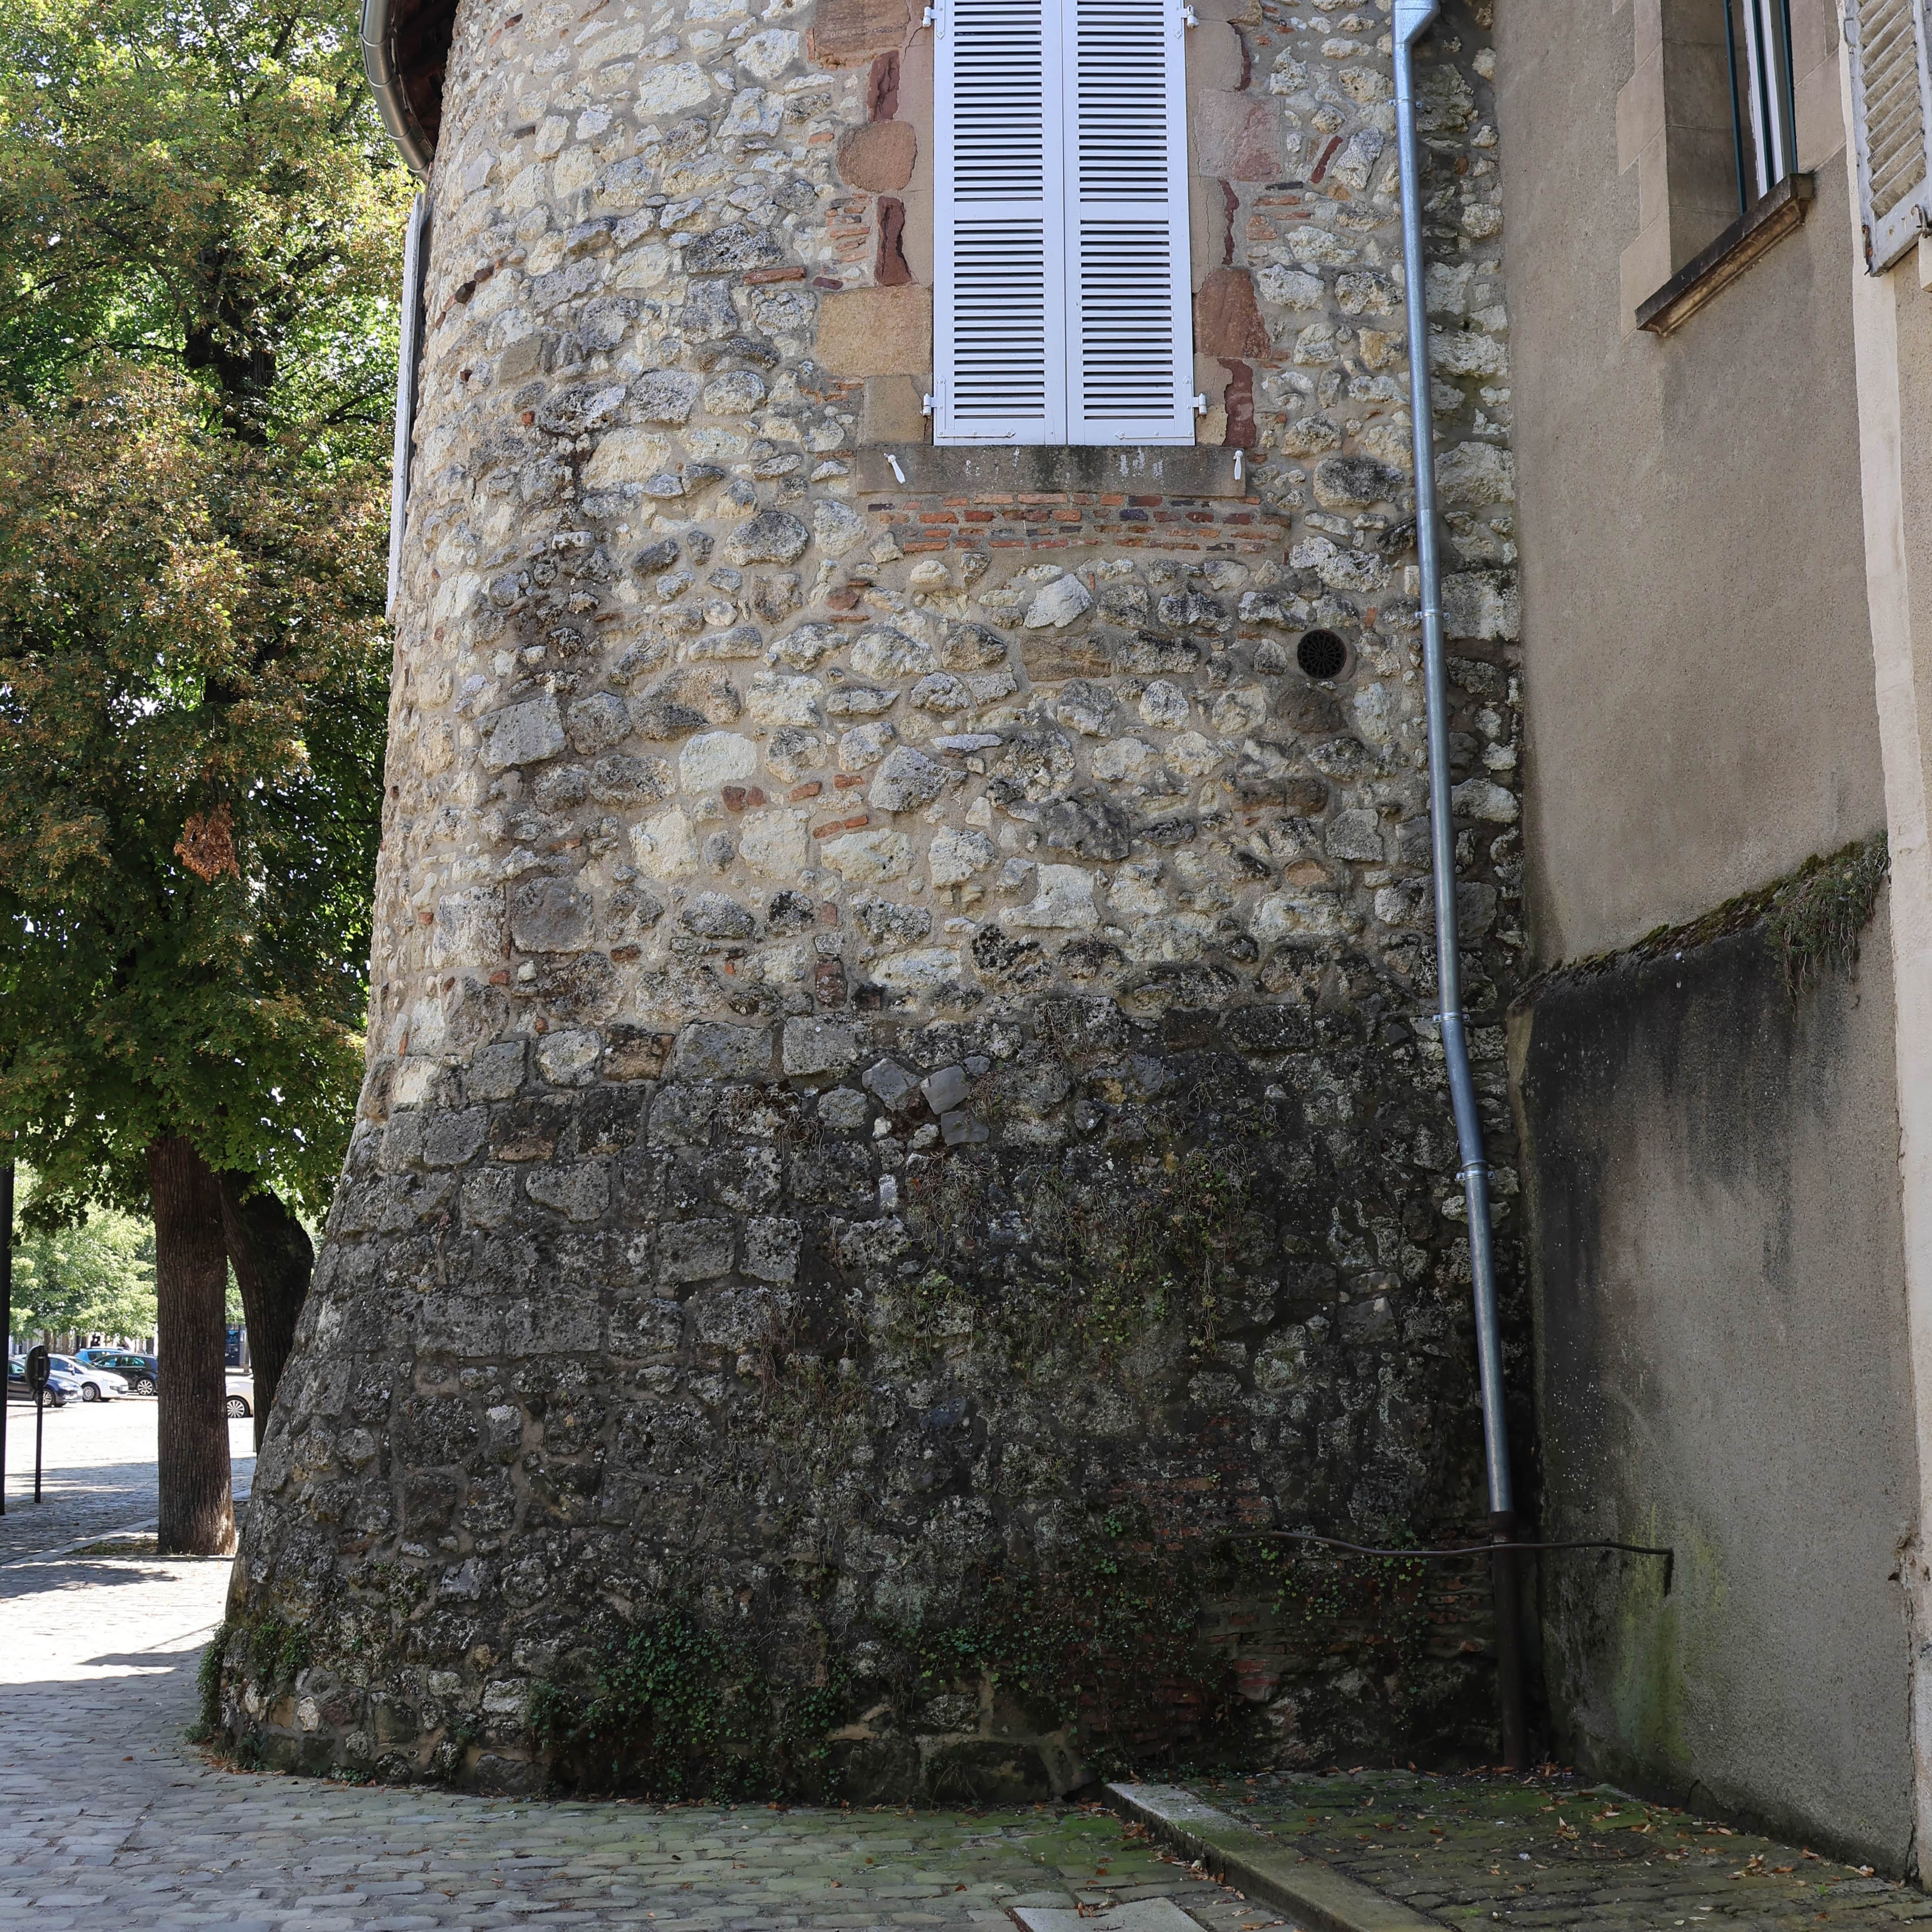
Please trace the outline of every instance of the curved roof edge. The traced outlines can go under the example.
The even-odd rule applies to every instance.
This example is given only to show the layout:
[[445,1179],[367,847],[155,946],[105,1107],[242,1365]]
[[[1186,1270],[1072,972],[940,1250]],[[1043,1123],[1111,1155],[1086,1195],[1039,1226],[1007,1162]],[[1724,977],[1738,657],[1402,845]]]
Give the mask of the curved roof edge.
[[455,0],[364,0],[360,37],[365,74],[375,96],[386,128],[412,172],[426,182],[429,177],[441,122],[442,92],[455,11]]

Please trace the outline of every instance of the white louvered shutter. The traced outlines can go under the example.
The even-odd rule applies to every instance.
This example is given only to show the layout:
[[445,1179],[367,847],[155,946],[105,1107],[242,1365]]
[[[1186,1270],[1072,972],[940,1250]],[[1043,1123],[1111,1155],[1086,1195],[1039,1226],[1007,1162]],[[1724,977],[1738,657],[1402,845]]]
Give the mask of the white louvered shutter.
[[1932,140],[1932,69],[1928,69],[1925,0],[1846,0],[1846,24],[1854,116],[1854,139],[1868,268],[1877,274],[1904,252],[1924,226],[1928,202],[1928,140]]
[[1184,24],[1179,0],[1062,0],[1066,26],[1068,297],[1068,441],[1072,444],[1191,443],[1195,437],[1185,137]]
[[937,33],[935,440],[942,443],[1054,444],[1066,440],[1065,260],[1060,158],[1064,147],[1060,0],[941,0]]

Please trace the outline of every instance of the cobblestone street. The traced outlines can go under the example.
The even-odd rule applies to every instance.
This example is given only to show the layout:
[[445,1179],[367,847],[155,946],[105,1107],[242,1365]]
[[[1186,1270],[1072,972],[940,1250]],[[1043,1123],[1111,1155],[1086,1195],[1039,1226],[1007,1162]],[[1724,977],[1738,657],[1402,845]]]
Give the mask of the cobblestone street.
[[[1090,1808],[970,1814],[528,1802],[326,1784],[218,1768],[182,1742],[194,1710],[195,1664],[224,1607],[228,1564],[122,1555],[138,1541],[74,1554],[26,1554],[0,1566],[1,1678],[9,1721],[0,1767],[0,1925],[227,1926],[344,1932],[527,1924],[700,1929],[1014,1927],[1041,1910],[1083,1909],[1097,1932],[1122,1906],[1170,1898],[1204,1932],[1261,1932],[1292,1922],[1190,1871],[1138,1828]],[[1880,1925],[1932,1918],[1932,1900],[1884,1878],[1562,1778],[1519,1780],[1369,1772],[1192,1785],[1193,1794],[1262,1833],[1451,1925],[1501,1923],[1618,1932],[1689,1926]]]
[[1256,1932],[1281,1920],[1189,1874],[1103,1812],[1071,1810],[968,1815],[487,1801],[412,1790],[365,1789],[213,1768],[181,1740],[194,1709],[194,1665],[223,1608],[228,1564],[103,1556],[22,1559],[0,1568],[0,1690],[10,1718],[0,1766],[0,1927],[217,1925],[339,1932],[520,1924],[713,1928],[1013,1926],[1010,1906],[1103,1906],[1172,1894],[1206,1932]]
[[1190,1784],[1193,1795],[1297,1850],[1451,1925],[1493,1924],[1634,1932],[1718,1922],[1727,1927],[1870,1926],[1932,1919],[1932,1901],[1915,1888],[1666,1807],[1643,1804],[1574,1778],[1430,1777],[1406,1772],[1358,1771],[1344,1774]]
[[[64,1549],[83,1537],[150,1526],[156,1512],[156,1400],[134,1396],[101,1404],[71,1403],[44,1414],[43,1501],[34,1503],[34,1412],[31,1405],[10,1404],[7,1415],[5,1516],[0,1518],[0,1565],[17,1556]],[[232,1481],[238,1504],[249,1492],[254,1461],[253,1420],[242,1419],[229,1424]]]

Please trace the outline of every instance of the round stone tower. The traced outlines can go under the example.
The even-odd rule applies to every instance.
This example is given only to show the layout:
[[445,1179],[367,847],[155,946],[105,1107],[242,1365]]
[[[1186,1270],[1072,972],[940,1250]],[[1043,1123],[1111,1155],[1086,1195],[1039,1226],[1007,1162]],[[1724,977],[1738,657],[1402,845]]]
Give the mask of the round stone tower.
[[[1480,1574],[1402,1578],[1295,1557],[1274,1530],[1436,1538],[1482,1522],[1460,1197],[1430,1011],[1426,830],[1385,0],[1317,0],[1306,20],[1268,0],[1200,0],[1186,51],[1195,370],[1202,400],[1194,446],[946,448],[928,440],[934,355],[933,34],[898,0],[462,0],[440,106],[411,499],[401,576],[365,1090],[309,1306],[259,1466],[226,1636],[223,1726],[273,1762],[474,1784],[986,1796],[1072,1790],[1107,1766],[1228,1748],[1290,1759],[1484,1732],[1490,1700]],[[1426,86],[1442,475],[1449,524],[1466,934],[1510,1256],[1499,996],[1516,952],[1516,626],[1487,0],[1454,8]]]

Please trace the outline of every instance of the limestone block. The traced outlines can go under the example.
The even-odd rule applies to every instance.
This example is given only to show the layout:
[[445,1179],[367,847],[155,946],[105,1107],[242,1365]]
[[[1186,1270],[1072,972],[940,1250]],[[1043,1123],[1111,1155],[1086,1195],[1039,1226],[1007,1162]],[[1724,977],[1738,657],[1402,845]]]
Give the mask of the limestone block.
[[806,814],[799,812],[776,810],[747,815],[737,838],[739,854],[747,865],[772,878],[794,879],[809,862],[809,844]]
[[915,949],[884,958],[874,963],[872,976],[880,985],[904,998],[942,996],[962,982],[962,970],[959,954],[948,948]]
[[734,274],[778,266],[783,260],[784,247],[768,230],[736,221],[707,233],[693,236],[682,251],[681,260],[685,273],[692,276]]
[[850,376],[925,376],[932,369],[933,328],[931,290],[915,284],[892,288],[853,290],[826,296],[821,307],[816,358],[832,374]]
[[672,1063],[672,1072],[681,1078],[741,1078],[765,1076],[770,1071],[772,1050],[770,1028],[736,1026],[718,1022],[695,1022],[679,1034]]
[[788,512],[774,508],[760,512],[735,530],[726,540],[724,550],[733,562],[740,564],[758,562],[790,563],[802,555],[811,540],[811,532],[806,525]]
[[1509,452],[1486,443],[1466,442],[1439,453],[1436,464],[1440,499],[1445,506],[1480,506],[1513,502],[1515,497],[1513,457]]
[[767,392],[764,380],[753,370],[733,370],[715,377],[704,386],[700,397],[704,409],[714,415],[745,415],[754,412],[766,399]]
[[618,428],[606,431],[584,469],[584,481],[588,486],[602,488],[643,477],[662,468],[670,458],[670,445],[662,435],[638,428]]
[[1012,914],[1016,923],[1025,927],[1054,929],[1088,929],[1099,923],[1099,910],[1095,903],[1094,876],[1082,867],[1064,865],[1043,865],[1036,868],[1036,890],[1034,900]]
[[538,1042],[536,1057],[538,1071],[544,1080],[554,1086],[571,1087],[587,1084],[595,1073],[602,1046],[598,1034],[587,1029],[572,1029],[546,1035]]
[[1490,780],[1474,778],[1454,788],[1452,798],[1455,812],[1459,817],[1474,818],[1498,824],[1514,824],[1520,814],[1516,796],[1507,788]]
[[880,766],[867,794],[868,802],[877,809],[893,813],[916,810],[936,799],[947,782],[947,774],[944,766],[911,747],[902,745],[892,750]]
[[795,1280],[802,1235],[802,1225],[796,1220],[779,1217],[758,1217],[747,1220],[745,1228],[744,1271],[758,1280],[776,1284],[788,1283]]
[[934,660],[928,646],[891,628],[879,628],[862,632],[852,647],[852,668],[863,676],[881,679],[919,676],[932,670]]
[[1078,577],[1070,574],[1056,577],[1042,586],[1030,602],[1023,620],[1028,628],[1062,628],[1080,618],[1094,607],[1094,597]]
[[464,1082],[466,1096],[472,1100],[502,1100],[513,1098],[521,1087],[526,1045],[520,1040],[508,1040],[482,1046],[472,1054]]
[[422,1156],[425,1165],[433,1167],[453,1167],[464,1164],[483,1148],[488,1134],[488,1114],[487,1108],[478,1106],[458,1112],[434,1115],[424,1127]]
[[748,938],[756,929],[756,917],[728,895],[713,892],[701,893],[680,914],[680,922],[688,931],[704,938],[728,940]]
[[592,942],[592,901],[572,880],[559,878],[542,878],[520,884],[512,894],[509,908],[512,940],[516,949],[526,952],[581,952]]
[[484,720],[482,754],[486,768],[493,770],[538,762],[554,756],[565,748],[566,738],[555,698],[547,694],[541,698],[495,712]]
[[1378,814],[1371,808],[1356,808],[1336,814],[1329,824],[1324,848],[1333,857],[1364,862],[1382,862],[1384,856]]
[[820,499],[814,503],[812,511],[813,538],[822,554],[830,559],[844,556],[870,532],[866,520],[846,503],[832,499]]
[[566,731],[572,748],[581,754],[592,755],[619,742],[629,731],[629,722],[623,700],[614,694],[604,692],[572,704],[566,716]]
[[493,886],[468,888],[440,897],[436,904],[430,953],[432,964],[440,969],[454,964],[494,964],[503,956],[506,936],[502,888]]
[[1259,267],[1256,277],[1261,296],[1275,306],[1296,312],[1318,309],[1327,297],[1327,286],[1319,275],[1308,269],[1273,264]]
[[931,882],[936,889],[963,884],[994,865],[998,856],[991,840],[977,831],[944,830],[936,834],[928,851],[928,866]]
[[630,836],[633,854],[639,868],[654,879],[668,880],[686,877],[698,868],[697,840],[690,820],[681,810],[674,809],[634,826]]
[[707,74],[694,61],[658,64],[649,70],[639,85],[636,97],[636,110],[640,117],[647,118],[674,114],[682,109],[703,105],[712,98],[712,88]]
[[772,28],[751,35],[740,44],[737,55],[738,64],[760,80],[769,82],[775,80],[798,58],[803,42],[800,34],[790,28]]
[[800,1017],[786,1020],[782,1030],[782,1065],[785,1074],[803,1076],[841,1071],[854,1064],[859,1052],[857,1034],[851,1026],[817,1018]]
[[680,785],[688,795],[713,790],[727,784],[748,779],[756,773],[758,761],[758,748],[754,740],[735,734],[720,731],[700,734],[686,740],[680,752],[677,769]]
[[661,1227],[658,1234],[658,1280],[667,1286],[712,1280],[731,1270],[734,1245],[733,1223],[721,1220],[698,1220]]
[[1520,594],[1514,575],[1498,570],[1452,573],[1443,580],[1443,606],[1445,632],[1450,638],[1478,640],[1513,640],[1520,634]]

